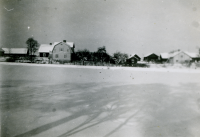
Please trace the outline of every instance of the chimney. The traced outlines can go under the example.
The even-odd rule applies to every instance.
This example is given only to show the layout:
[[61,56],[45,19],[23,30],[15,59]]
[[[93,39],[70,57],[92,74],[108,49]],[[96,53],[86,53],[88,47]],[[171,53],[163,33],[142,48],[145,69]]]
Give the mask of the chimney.
[[62,41],[66,43],[66,40],[64,40]]
[[52,45],[52,43],[49,44]]

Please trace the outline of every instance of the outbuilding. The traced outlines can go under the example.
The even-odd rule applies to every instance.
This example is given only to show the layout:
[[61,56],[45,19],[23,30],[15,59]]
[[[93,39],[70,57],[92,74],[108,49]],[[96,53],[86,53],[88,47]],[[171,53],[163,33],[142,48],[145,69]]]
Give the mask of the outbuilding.
[[149,61],[153,62],[156,62],[158,59],[158,55],[154,53],[148,53],[150,54],[146,54],[144,57],[144,61],[151,62]]
[[130,66],[134,65],[132,64],[137,64],[138,60],[139,62],[141,58],[136,54],[131,54],[127,60],[126,59],[126,64]]
[[39,57],[49,57],[49,55],[52,51],[54,46],[51,42],[50,44],[41,44],[38,51],[39,55]]
[[28,49],[26,48],[2,48],[2,49],[4,52],[4,56],[27,56],[28,54]]
[[160,62],[164,63],[168,61],[169,59],[169,53],[160,53],[160,54],[159,58]]
[[198,53],[193,53],[185,51],[181,51],[180,50],[176,51],[167,53],[162,53],[160,54],[160,58],[161,62],[168,62],[173,64],[176,63],[185,63],[189,62],[200,61],[200,57]]

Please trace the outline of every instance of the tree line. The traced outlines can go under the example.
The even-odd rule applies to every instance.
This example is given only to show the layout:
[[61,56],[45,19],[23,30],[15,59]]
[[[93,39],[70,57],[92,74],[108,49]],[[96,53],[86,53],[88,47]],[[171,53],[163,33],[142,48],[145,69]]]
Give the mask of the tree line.
[[99,47],[96,52],[91,52],[87,49],[79,50],[74,54],[73,61],[78,61],[82,62],[82,65],[85,65],[86,62],[91,62],[95,65],[102,64],[100,65],[107,64],[114,64],[118,65],[126,62],[126,59],[128,59],[128,54],[119,52],[120,51],[115,52],[113,55],[109,55],[106,50],[106,48],[104,45],[103,47]]

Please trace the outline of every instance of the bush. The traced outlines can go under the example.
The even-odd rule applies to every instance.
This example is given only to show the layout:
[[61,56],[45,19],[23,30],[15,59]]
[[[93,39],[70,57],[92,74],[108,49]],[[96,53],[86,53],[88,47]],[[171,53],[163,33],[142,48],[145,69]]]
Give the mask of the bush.
[[13,56],[12,56],[8,58],[7,57],[6,62],[14,62],[19,59],[19,57]]

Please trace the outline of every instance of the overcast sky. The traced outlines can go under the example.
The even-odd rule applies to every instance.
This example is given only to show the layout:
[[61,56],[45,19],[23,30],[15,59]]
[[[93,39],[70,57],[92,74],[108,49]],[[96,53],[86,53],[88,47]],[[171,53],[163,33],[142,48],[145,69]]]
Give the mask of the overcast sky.
[[129,54],[136,53],[142,56],[148,53],[153,52],[158,54],[161,52],[167,52],[176,49],[188,50],[194,52],[198,51],[197,47],[200,47],[200,0],[1,0],[0,4],[1,8],[0,16],[1,24],[0,41],[1,47],[26,47],[25,42],[28,38],[32,36],[41,44],[49,43],[59,41],[66,40],[71,42],[75,42],[76,50],[86,48],[92,51],[96,51],[98,47],[106,46],[108,53],[112,54],[116,51],[120,51]]

